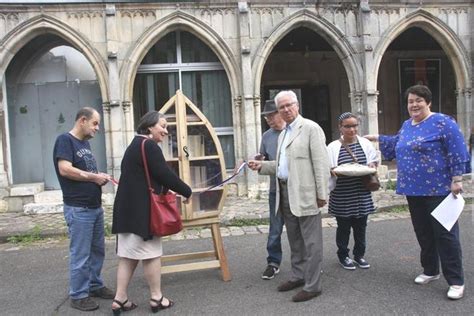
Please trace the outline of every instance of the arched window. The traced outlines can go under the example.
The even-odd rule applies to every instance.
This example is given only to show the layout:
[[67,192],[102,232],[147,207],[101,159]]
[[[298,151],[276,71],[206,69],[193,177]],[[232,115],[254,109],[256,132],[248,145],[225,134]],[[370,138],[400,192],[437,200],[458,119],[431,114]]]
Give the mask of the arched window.
[[142,115],[151,110],[158,110],[180,89],[200,109],[213,125],[220,140],[224,153],[227,168],[233,168],[235,163],[234,153],[232,120],[231,97],[229,83],[224,68],[212,50],[200,40],[189,32],[181,31],[176,31],[168,34],[156,43],[149,51],[139,67],[134,86],[134,116],[136,124]]

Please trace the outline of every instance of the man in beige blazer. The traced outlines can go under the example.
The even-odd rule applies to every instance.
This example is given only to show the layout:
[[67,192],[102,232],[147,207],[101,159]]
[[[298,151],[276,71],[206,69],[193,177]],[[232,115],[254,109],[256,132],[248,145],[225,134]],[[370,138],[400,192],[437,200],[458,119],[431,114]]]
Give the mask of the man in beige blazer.
[[261,174],[276,175],[277,188],[276,201],[276,210],[282,213],[287,231],[291,254],[291,263],[292,271],[290,279],[278,286],[278,291],[288,291],[303,286],[302,290],[292,297],[293,302],[300,302],[309,300],[321,294],[321,281],[320,277],[322,265],[322,230],[320,208],[325,205],[328,195],[328,182],[330,174],[329,161],[326,149],[324,132],[318,124],[299,115],[299,104],[295,93],[291,91],[282,91],[274,98],[278,111],[287,124],[287,129],[279,135],[276,161],[249,161],[249,167],[253,170],[258,170]]

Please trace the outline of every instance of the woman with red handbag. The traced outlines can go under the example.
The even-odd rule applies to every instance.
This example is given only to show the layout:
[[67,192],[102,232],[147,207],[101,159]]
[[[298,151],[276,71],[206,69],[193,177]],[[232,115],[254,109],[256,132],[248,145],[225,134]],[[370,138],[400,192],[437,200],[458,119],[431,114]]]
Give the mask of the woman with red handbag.
[[137,134],[126,150],[121,165],[121,177],[114,204],[113,216],[112,233],[117,234],[117,254],[120,258],[117,271],[117,290],[112,305],[113,315],[118,315],[123,311],[129,311],[136,308],[136,304],[128,300],[127,289],[132,276],[139,261],[142,261],[145,276],[150,289],[150,306],[153,313],[173,306],[173,302],[163,296],[161,289],[161,263],[162,249],[161,238],[153,235],[150,229],[150,192],[147,177],[154,192],[165,192],[169,189],[178,193],[188,199],[192,193],[191,188],[178,177],[169,167],[158,144],[168,135],[167,122],[163,114],[156,111],[150,111],[140,119],[137,129]]

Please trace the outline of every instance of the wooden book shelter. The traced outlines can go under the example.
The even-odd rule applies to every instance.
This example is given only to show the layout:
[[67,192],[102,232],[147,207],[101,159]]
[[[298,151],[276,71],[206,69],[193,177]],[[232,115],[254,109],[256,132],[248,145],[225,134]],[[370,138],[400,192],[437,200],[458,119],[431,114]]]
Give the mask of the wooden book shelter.
[[214,250],[163,256],[161,262],[166,263],[178,261],[186,261],[185,263],[165,264],[162,268],[162,273],[168,273],[216,268],[220,268],[224,281],[230,281],[231,277],[225,253],[219,226],[219,214],[222,209],[226,193],[226,187],[220,186],[207,191],[206,189],[223,181],[226,176],[226,172],[223,152],[218,138],[211,124],[199,109],[179,90],[159,111],[167,117],[169,134],[162,144],[163,152],[168,164],[179,175],[181,179],[192,187],[193,193],[189,204],[179,203],[184,227],[210,226],[212,235]]

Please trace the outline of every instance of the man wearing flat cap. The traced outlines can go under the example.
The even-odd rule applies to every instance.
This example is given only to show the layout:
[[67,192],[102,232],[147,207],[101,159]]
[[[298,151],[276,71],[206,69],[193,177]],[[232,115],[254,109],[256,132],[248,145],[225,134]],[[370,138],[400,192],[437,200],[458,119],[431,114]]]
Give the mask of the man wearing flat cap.
[[[279,273],[279,267],[282,259],[281,238],[283,227],[283,219],[280,213],[275,214],[276,190],[276,184],[275,177],[273,174],[270,178],[269,203],[269,211],[270,223],[267,244],[267,250],[268,254],[267,259],[267,266],[262,275],[262,279],[267,280],[273,279],[275,275]],[[261,114],[263,116],[270,128],[263,133],[260,148],[260,159],[269,161],[276,160],[277,147],[278,143],[278,138],[281,132],[285,128],[286,124],[279,114],[274,101],[272,100],[267,100]]]

